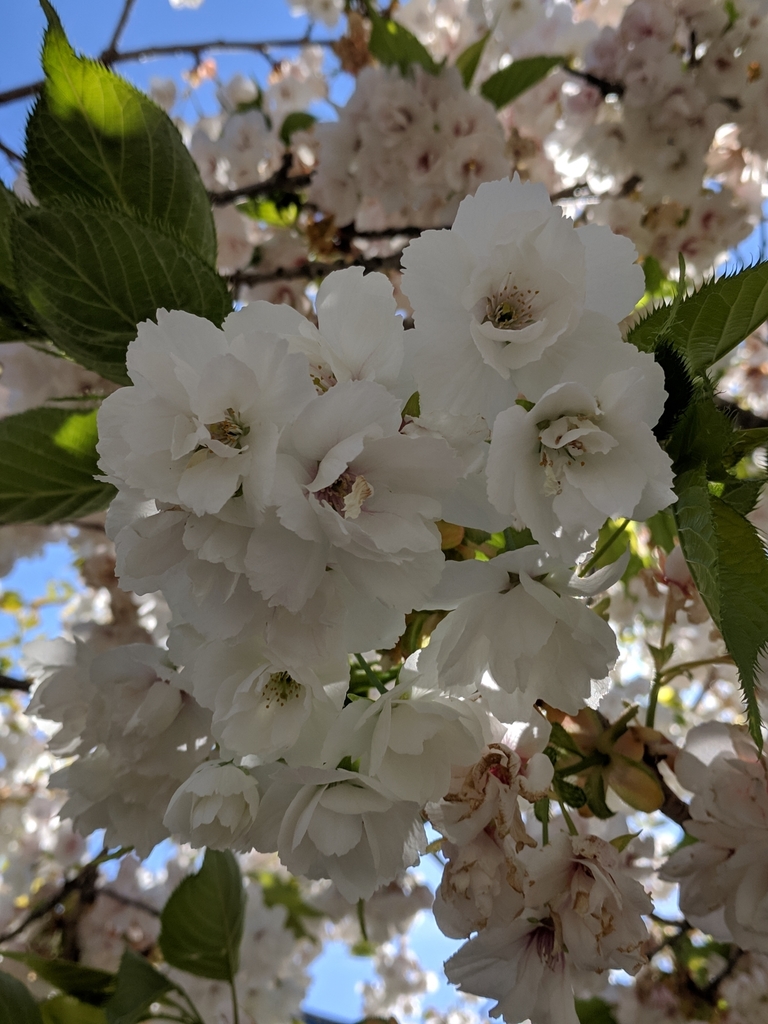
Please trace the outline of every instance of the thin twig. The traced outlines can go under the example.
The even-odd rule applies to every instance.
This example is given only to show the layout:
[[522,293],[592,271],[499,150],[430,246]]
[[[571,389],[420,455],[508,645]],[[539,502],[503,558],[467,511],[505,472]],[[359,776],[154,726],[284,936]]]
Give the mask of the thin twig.
[[587,72],[581,71],[567,65],[563,65],[563,70],[572,75],[586,82],[596,88],[604,98],[612,94],[621,97],[625,90],[624,84],[611,82]]
[[23,163],[23,159],[21,155],[0,140],[0,151],[13,163],[20,165]]
[[0,689],[5,690],[13,690],[23,692],[30,692],[32,685],[32,681],[24,679],[18,679],[0,674]]
[[137,0],[124,0],[123,7],[118,21],[112,36],[106,48],[102,53],[100,58],[102,62],[108,65],[111,64],[117,53],[117,47],[135,4]]
[[[247,51],[264,52],[270,49],[284,49],[317,46],[330,47],[334,40],[325,39],[288,38],[262,41],[214,40],[197,43],[182,43],[153,46],[118,52],[110,55],[110,64],[122,63],[164,56],[176,56],[191,55],[199,61],[201,54],[210,51]],[[43,79],[0,92],[0,105],[25,99],[40,92],[44,84]]]
[[290,177],[288,173],[292,162],[291,154],[286,154],[281,167],[272,175],[268,179],[239,188],[218,192],[209,192],[209,198],[213,206],[227,205],[241,198],[254,198],[261,195],[268,195],[277,191],[289,193],[309,185],[311,181],[311,175],[307,174]]
[[260,273],[246,270],[230,275],[228,279],[233,286],[248,285],[252,286],[280,281],[308,279],[318,280],[323,279],[333,272],[350,267],[362,267],[366,272],[377,271],[400,270],[401,253],[388,256],[350,260],[341,259],[326,263],[316,261],[308,262],[296,267],[281,268],[269,273]]

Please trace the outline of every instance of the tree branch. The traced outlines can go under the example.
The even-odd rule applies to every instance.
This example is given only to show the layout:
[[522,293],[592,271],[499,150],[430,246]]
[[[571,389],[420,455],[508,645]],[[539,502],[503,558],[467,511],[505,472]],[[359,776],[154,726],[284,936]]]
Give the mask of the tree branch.
[[32,685],[32,681],[28,680],[20,680],[15,678],[0,674],[0,689],[5,690],[13,690],[23,692],[30,692]]
[[722,410],[728,414],[733,425],[741,429],[746,429],[763,428],[768,427],[768,419],[760,417],[748,410],[743,408],[721,396],[715,397],[715,404]]
[[297,189],[306,187],[310,184],[312,176],[308,174],[290,177],[288,173],[292,163],[291,154],[286,154],[280,168],[272,175],[268,179],[239,188],[218,192],[208,192],[211,204],[215,206],[226,205],[240,198],[253,198],[263,195],[268,195],[276,191],[293,192]]
[[328,263],[313,261],[295,267],[281,268],[271,273],[258,273],[258,271],[239,271],[229,276],[228,280],[236,287],[243,285],[253,286],[272,282],[305,279],[322,280],[334,271],[352,267],[363,267],[365,272],[395,270],[400,270],[401,253],[397,253],[389,256],[364,259],[360,258],[352,260],[339,259]]
[[563,65],[563,70],[572,75],[586,82],[596,88],[604,98],[612,94],[616,95],[620,97],[624,94],[625,88],[623,84],[610,82],[603,79],[590,73],[578,70],[568,65]]
[[101,55],[100,59],[105,65],[110,65],[117,55],[117,46],[131,14],[133,8],[137,0],[124,0],[123,7],[118,21],[112,36],[107,46]]
[[[270,49],[284,49],[317,46],[330,47],[334,40],[328,39],[293,38],[259,41],[213,40],[196,43],[183,43],[152,46],[112,53],[105,51],[110,65],[163,56],[176,56],[191,55],[198,61],[203,53],[210,51],[247,51],[264,53]],[[30,97],[41,91],[43,84],[43,79],[0,92],[0,105],[10,103]]]

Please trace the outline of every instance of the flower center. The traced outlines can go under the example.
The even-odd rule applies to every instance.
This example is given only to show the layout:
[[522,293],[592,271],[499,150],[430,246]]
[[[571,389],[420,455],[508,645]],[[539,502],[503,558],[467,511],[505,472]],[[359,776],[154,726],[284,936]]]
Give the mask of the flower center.
[[617,445],[616,440],[599,426],[602,415],[599,411],[591,417],[584,414],[566,414],[554,420],[544,420],[537,424],[539,432],[540,465],[545,469],[544,493],[549,496],[559,495],[562,490],[562,480],[567,467],[586,466],[586,456],[593,454],[604,454]]
[[218,422],[206,425],[212,439],[230,447],[241,449],[241,439],[248,435],[250,427],[240,422],[233,409],[228,408],[224,419]]
[[285,671],[280,671],[271,674],[263,689],[262,694],[267,710],[275,702],[282,708],[290,701],[297,699],[301,693],[302,686],[298,683]]
[[482,323],[488,322],[498,329],[507,330],[520,330],[534,324],[537,320],[533,307],[540,289],[522,289],[511,283],[508,277],[506,282],[500,291],[486,299],[486,312]]
[[346,519],[356,519],[360,514],[364,502],[374,494],[374,489],[364,476],[355,474],[352,470],[346,469],[332,485],[316,492],[316,497],[319,501],[327,503],[340,515]]

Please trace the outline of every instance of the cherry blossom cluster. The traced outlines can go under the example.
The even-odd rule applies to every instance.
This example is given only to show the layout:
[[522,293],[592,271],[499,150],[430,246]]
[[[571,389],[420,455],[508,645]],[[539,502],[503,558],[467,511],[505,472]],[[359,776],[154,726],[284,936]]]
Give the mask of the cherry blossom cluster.
[[[572,971],[639,970],[649,899],[605,839],[562,832],[535,840],[518,804],[546,798],[553,766],[544,753],[550,727],[534,706],[539,700],[572,715],[598,694],[619,653],[613,630],[588,604],[622,574],[624,561],[586,576],[585,562],[606,517],[644,519],[673,502],[671,463],[651,433],[665,402],[663,374],[653,359],[623,342],[617,324],[635,305],[644,287],[631,243],[596,225],[577,229],[539,186],[516,179],[486,183],[462,202],[452,228],[425,232],[405,250],[403,286],[415,312],[415,329],[404,331],[388,279],[353,268],[328,275],[316,295],[316,325],[292,308],[257,301],[231,314],[220,328],[184,312],[160,310],[127,349],[131,384],[104,399],[99,414],[101,469],[119,491],[106,518],[122,586],[141,596],[161,592],[171,612],[167,651],[139,643],[103,651],[65,642],[42,668],[32,710],[62,725],[51,746],[77,758],[53,779],[71,794],[63,810],[84,834],[103,826],[108,844],[132,843],[143,856],[167,833],[196,846],[275,853],[292,874],[331,881],[349,903],[367,899],[417,861],[425,848],[423,810],[445,838],[449,854],[437,918],[451,935],[482,929],[449,964],[448,975],[470,992],[498,998],[498,1012],[515,1024],[522,995],[549,979],[531,1008],[538,1020],[573,1019]],[[386,683],[373,673],[364,654],[393,648],[406,631],[407,614],[440,608],[431,642]],[[536,543],[481,559],[445,561],[444,530],[530,531]],[[518,972],[508,987],[476,971],[477,956]],[[349,699],[349,659],[371,672],[371,683]],[[622,927],[608,926],[623,905]]]

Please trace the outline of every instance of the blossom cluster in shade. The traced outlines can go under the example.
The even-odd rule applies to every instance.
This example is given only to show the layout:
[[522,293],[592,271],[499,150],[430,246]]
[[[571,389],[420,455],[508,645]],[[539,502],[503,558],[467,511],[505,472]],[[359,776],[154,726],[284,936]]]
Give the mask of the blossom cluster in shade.
[[[543,753],[550,730],[537,701],[575,715],[601,689],[618,656],[615,634],[589,603],[621,575],[625,562],[591,573],[587,561],[606,518],[646,518],[673,502],[671,463],[651,433],[665,402],[663,375],[655,360],[623,341],[617,325],[641,296],[644,284],[631,244],[602,227],[575,228],[540,187],[514,178],[483,184],[460,205],[453,228],[426,232],[405,251],[403,285],[415,312],[415,328],[405,331],[388,279],[353,268],[330,274],[317,292],[315,324],[290,307],[256,301],[228,316],[221,328],[184,312],[159,310],[128,348],[130,385],[107,397],[99,411],[100,470],[119,489],[106,518],[122,586],[141,596],[161,592],[171,612],[167,650],[127,645],[99,653],[61,641],[34,696],[34,713],[63,724],[53,747],[77,757],[58,777],[71,796],[63,811],[85,833],[104,826],[109,844],[130,843],[145,855],[163,835],[208,848],[277,853],[287,870],[310,879],[331,879],[346,901],[366,900],[416,862],[425,849],[424,817],[444,836],[449,857],[436,916],[449,935],[479,933],[448,964],[448,975],[467,991],[495,997],[507,1021],[517,1023],[518,1001],[548,978],[530,1009],[536,1021],[573,1020],[572,972],[640,969],[648,899],[607,840],[555,831],[548,843],[533,836],[529,806],[547,795],[553,766]],[[396,647],[413,614],[429,611],[440,619],[429,644],[384,683],[365,660]],[[442,537],[451,525],[530,541],[490,558],[446,561]],[[349,691],[349,661],[367,666],[371,687]],[[496,966],[486,978],[475,958]]]

